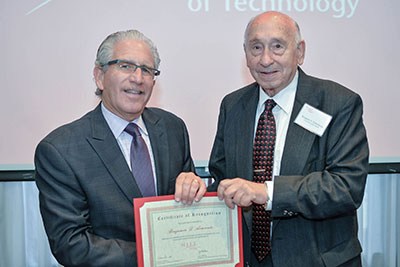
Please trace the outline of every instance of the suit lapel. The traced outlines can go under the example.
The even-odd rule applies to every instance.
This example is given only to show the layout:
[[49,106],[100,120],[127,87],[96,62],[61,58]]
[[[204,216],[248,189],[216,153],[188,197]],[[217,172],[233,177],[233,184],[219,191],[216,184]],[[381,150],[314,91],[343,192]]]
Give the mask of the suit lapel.
[[236,163],[238,176],[249,180],[253,180],[253,173],[252,160],[253,150],[254,128],[254,120],[256,112],[259,97],[258,84],[254,83],[255,84],[250,85],[250,89],[248,93],[241,98],[240,103],[241,108],[235,116],[237,119],[236,121],[237,125],[235,131],[235,137],[236,150]]
[[102,114],[100,105],[99,104],[92,114],[91,121],[92,137],[87,139],[103,162],[106,169],[107,169],[114,180],[118,185],[129,201],[131,202],[134,197],[142,196],[123,155],[116,140]]
[[[258,83],[254,83],[248,87],[250,87],[248,92],[241,98],[239,102],[240,108],[235,116],[237,119],[235,122],[235,138],[234,142],[236,144],[236,164],[237,168],[236,172],[238,176],[249,180],[253,180],[253,163],[252,163],[254,131],[254,122],[259,96]],[[250,233],[251,231],[252,216],[251,207],[243,207],[243,216]]]
[[168,175],[169,173],[169,155],[167,135],[164,132],[165,127],[160,117],[149,109],[146,108],[143,113],[143,119],[149,134],[150,141],[152,148],[155,163],[155,167],[157,180],[157,189],[158,195],[162,195],[167,193],[169,184],[168,185],[169,179]]
[[308,158],[310,150],[315,139],[316,135],[296,124],[294,122],[304,104],[307,103],[315,108],[319,108],[319,104],[316,95],[316,91],[309,77],[299,68],[299,78],[295,101],[289,124],[282,160],[280,175],[297,175],[301,174]]

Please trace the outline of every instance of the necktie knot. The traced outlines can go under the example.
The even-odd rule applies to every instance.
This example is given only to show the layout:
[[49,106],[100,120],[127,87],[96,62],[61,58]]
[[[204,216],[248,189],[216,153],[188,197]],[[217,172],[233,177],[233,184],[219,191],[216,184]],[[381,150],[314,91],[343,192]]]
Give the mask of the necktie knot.
[[126,132],[135,138],[138,136],[141,136],[140,131],[139,133],[138,125],[134,123],[129,123],[124,130]]
[[277,104],[273,99],[269,99],[266,101],[265,108],[267,111],[271,111]]

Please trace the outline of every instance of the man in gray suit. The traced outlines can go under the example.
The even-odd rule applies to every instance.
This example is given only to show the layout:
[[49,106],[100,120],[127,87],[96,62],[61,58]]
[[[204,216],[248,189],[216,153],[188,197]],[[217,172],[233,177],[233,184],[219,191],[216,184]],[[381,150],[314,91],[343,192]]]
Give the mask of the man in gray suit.
[[144,196],[144,190],[139,188],[139,182],[132,172],[145,167],[133,168],[131,161],[131,147],[133,136],[124,130],[129,124],[136,125],[145,147],[149,173],[154,174],[145,177],[155,191],[152,195],[162,195],[175,194],[175,200],[188,204],[200,200],[206,190],[205,183],[193,173],[194,167],[190,152],[188,133],[184,122],[174,115],[161,109],[145,107],[151,95],[160,62],[158,52],[152,41],[137,31],[131,30],[112,34],[105,39],[98,49],[94,72],[94,76],[97,87],[96,93],[101,96],[101,103],[92,111],[72,123],[62,126],[51,133],[40,142],[35,152],[36,182],[40,192],[40,208],[52,252],[60,264],[67,266],[137,266],[136,252],[133,199]]
[[[211,188],[218,191],[218,196],[230,207],[237,205],[243,207],[243,229],[245,266],[274,266],[278,267],[321,266],[361,266],[361,247],[357,237],[357,222],[356,211],[362,202],[367,174],[369,152],[366,134],[362,119],[363,108],[360,96],[335,82],[320,79],[306,75],[299,67],[303,62],[305,53],[305,42],[301,39],[299,27],[290,17],[278,12],[266,12],[251,20],[246,29],[244,47],[248,67],[256,82],[234,92],[224,98],[221,105],[217,132],[209,163],[209,169],[216,182]],[[255,131],[267,102],[276,103],[272,105],[273,123],[276,128],[272,150],[273,166],[271,178],[264,181],[254,181],[254,177],[261,174],[267,177],[268,168],[256,168],[253,164],[261,159],[254,153],[260,145],[253,142],[260,134]],[[263,237],[266,241],[261,245],[254,243],[261,237],[251,234],[261,229],[252,224],[260,221],[258,210],[259,205],[266,214],[261,222],[270,228]],[[267,220],[272,220],[272,225],[266,224]]]

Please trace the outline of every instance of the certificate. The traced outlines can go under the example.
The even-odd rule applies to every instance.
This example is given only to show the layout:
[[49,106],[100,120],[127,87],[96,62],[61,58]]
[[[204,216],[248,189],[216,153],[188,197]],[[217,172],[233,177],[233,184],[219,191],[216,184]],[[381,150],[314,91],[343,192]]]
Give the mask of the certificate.
[[228,208],[225,203],[217,198],[216,193],[206,193],[200,202],[195,202],[191,205],[184,205],[175,201],[173,195],[156,197],[140,198],[134,199],[135,224],[137,251],[138,265],[146,267],[173,266],[243,266],[241,215],[240,206],[233,209]]

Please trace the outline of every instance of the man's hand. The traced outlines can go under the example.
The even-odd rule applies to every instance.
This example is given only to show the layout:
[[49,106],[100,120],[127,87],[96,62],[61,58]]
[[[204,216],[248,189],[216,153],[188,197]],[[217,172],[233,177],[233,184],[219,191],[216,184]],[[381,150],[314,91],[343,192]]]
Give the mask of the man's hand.
[[264,183],[257,183],[253,182],[240,178],[236,178],[232,179],[225,179],[221,181],[218,187],[218,198],[225,201],[225,202],[228,207],[233,209],[236,205],[245,207],[249,206],[253,203],[260,204],[264,204],[267,202],[268,196],[266,188]]
[[204,181],[199,177],[192,172],[183,172],[178,175],[176,180],[175,189],[175,199],[177,202],[182,201],[183,204],[191,205],[195,201],[197,202],[201,200],[207,189]]

